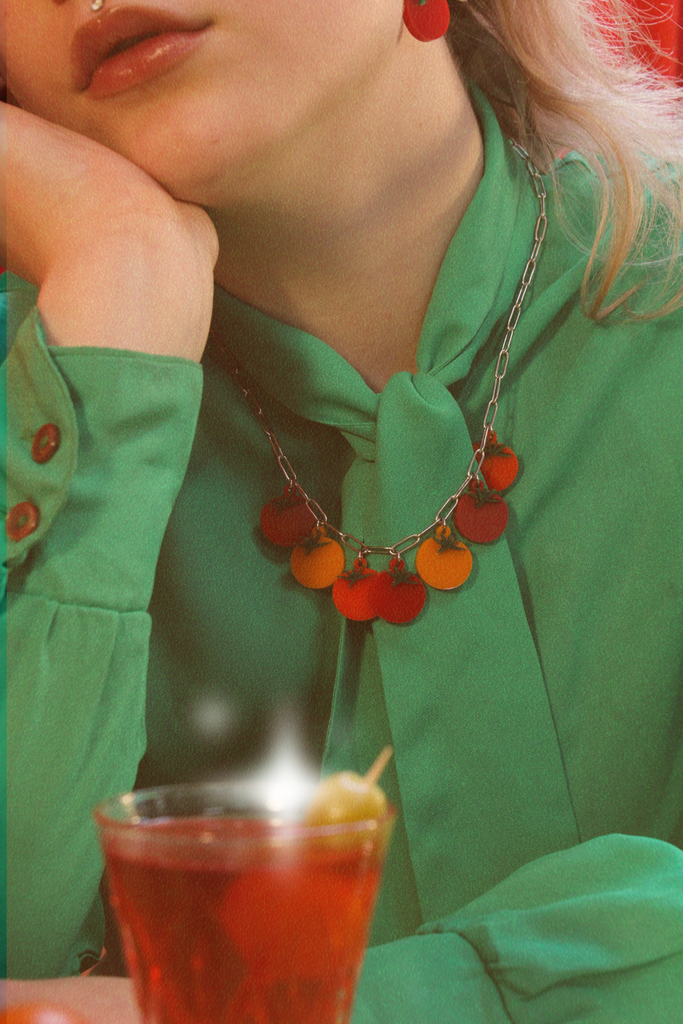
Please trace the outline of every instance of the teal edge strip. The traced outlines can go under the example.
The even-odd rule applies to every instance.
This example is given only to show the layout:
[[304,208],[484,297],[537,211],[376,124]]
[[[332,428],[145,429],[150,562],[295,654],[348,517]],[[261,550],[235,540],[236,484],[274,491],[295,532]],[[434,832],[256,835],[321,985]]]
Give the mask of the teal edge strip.
[[[2,552],[2,593],[0,607],[0,800],[0,978],[7,978],[7,949],[8,945],[7,924],[7,731],[7,595],[6,591],[7,571],[7,539],[4,527],[0,532],[0,544]],[[4,311],[5,315],[0,322],[0,356],[3,362],[6,358],[7,348],[7,321],[5,304]],[[1,436],[6,442],[7,434],[7,394],[0,395]],[[3,508],[7,507],[7,483],[5,478],[2,484],[3,492],[0,496]]]

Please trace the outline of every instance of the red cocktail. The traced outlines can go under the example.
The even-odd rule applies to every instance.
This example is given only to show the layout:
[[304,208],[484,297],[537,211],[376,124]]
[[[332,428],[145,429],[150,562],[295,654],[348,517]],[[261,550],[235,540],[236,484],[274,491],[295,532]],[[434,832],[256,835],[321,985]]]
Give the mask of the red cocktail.
[[127,960],[145,1021],[151,1024],[346,1024],[350,1018],[354,991],[360,971],[394,814],[391,810],[381,820],[312,827],[276,818],[257,817],[240,806],[231,787],[185,787],[129,794],[100,806],[96,811],[114,905],[122,933]]

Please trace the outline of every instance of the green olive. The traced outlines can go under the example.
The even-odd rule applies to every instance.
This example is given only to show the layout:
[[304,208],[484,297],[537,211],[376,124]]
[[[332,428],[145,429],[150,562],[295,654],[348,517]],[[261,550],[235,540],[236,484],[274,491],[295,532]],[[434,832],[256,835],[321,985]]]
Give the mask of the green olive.
[[387,810],[387,800],[382,790],[376,785],[354,772],[346,771],[331,775],[324,779],[317,788],[305,819],[307,825],[315,826],[337,824],[346,822],[374,820],[383,816]]

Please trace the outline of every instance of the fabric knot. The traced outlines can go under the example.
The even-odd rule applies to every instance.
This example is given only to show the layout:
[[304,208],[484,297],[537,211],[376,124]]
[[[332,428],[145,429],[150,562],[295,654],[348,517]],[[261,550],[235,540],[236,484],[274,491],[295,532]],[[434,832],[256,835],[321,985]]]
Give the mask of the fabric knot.
[[355,445],[360,457],[351,467],[344,486],[344,528],[371,545],[389,546],[406,536],[426,528],[445,501],[462,483],[472,455],[472,445],[464,417],[457,403],[446,387],[433,377],[421,371],[413,375],[406,372],[393,375],[379,398],[374,459],[370,464]]

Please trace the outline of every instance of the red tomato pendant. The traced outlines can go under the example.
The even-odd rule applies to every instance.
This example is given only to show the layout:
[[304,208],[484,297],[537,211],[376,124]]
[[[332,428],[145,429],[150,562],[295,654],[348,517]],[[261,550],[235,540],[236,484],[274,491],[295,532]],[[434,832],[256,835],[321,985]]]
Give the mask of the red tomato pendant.
[[[491,432],[484,449],[484,457],[480,467],[480,471],[488,488],[495,491],[500,491],[505,489],[513,483],[517,475],[518,469],[518,460],[513,450],[509,447],[498,443],[496,432]],[[473,450],[477,449],[477,444],[473,442]]]
[[389,570],[378,574],[375,584],[374,601],[377,615],[387,622],[398,624],[413,620],[420,612],[427,597],[424,585],[418,576],[405,571],[403,559],[391,559]]
[[367,621],[376,617],[377,613],[375,606],[375,585],[379,575],[375,570],[368,568],[366,558],[360,557],[354,561],[353,569],[342,573],[334,582],[332,593],[334,604],[342,615],[348,619],[355,621]]
[[440,38],[445,35],[450,23],[450,12],[447,0],[404,0],[403,20],[410,33],[420,41],[427,42]]
[[283,494],[264,505],[261,512],[260,523],[263,533],[271,542],[283,547],[292,547],[308,536],[316,525],[316,518],[299,492],[292,485],[286,485]]
[[461,495],[456,506],[453,518],[457,530],[466,538],[476,543],[489,543],[496,540],[505,530],[508,520],[508,509],[506,503],[498,493],[489,490],[482,483],[475,484],[474,489]]

